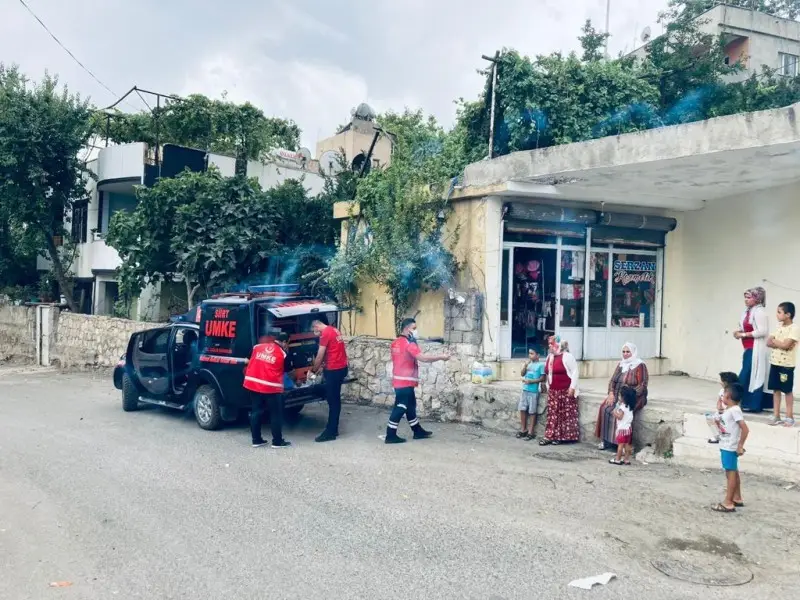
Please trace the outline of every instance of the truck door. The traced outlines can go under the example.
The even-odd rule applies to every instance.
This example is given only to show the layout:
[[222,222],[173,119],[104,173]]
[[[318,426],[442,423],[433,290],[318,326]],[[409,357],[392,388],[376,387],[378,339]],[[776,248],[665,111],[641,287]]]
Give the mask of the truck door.
[[145,395],[154,399],[161,399],[170,392],[170,376],[168,356],[169,341],[172,327],[163,327],[135,333],[130,339],[127,358],[132,366],[132,374],[137,385],[144,391]]

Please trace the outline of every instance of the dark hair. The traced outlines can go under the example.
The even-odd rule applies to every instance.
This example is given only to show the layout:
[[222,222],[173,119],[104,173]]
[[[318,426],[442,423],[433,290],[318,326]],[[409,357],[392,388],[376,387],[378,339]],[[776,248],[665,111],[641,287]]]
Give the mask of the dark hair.
[[789,315],[791,319],[794,319],[796,313],[796,309],[794,303],[790,302],[781,302],[778,306],[783,312]]
[[633,411],[636,405],[636,390],[629,386],[624,386],[620,391],[620,398],[625,405]]
[[740,383],[736,382],[734,383],[728,384],[725,388],[732,402],[736,404],[740,403],[743,397],[744,393],[744,387]]
[[731,372],[722,372],[719,374],[720,380],[723,384],[728,385],[735,383],[739,383],[739,375],[735,373]]
[[401,321],[400,326],[400,331],[401,333],[408,327],[416,323],[415,319],[411,318],[406,318]]
[[326,315],[324,314],[319,314],[314,316],[312,322],[318,322],[326,326],[329,326],[329,322]]

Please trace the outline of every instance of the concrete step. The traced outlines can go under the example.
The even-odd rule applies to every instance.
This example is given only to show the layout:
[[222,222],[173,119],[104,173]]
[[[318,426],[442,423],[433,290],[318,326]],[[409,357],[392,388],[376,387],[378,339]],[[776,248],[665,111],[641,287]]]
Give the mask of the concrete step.
[[[742,473],[753,474],[776,477],[792,481],[800,481],[800,429],[769,426],[766,421],[767,417],[748,415],[746,417],[751,434],[745,444],[746,452],[739,462]],[[719,445],[708,443],[710,432],[704,415],[685,414],[683,424],[683,436],[674,441],[673,448],[673,463],[703,468],[721,469]]]

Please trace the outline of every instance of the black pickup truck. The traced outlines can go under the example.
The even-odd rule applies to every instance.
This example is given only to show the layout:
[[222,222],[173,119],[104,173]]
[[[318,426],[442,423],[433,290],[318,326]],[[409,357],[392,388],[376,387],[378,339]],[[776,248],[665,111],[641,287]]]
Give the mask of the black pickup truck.
[[142,403],[183,410],[192,407],[199,427],[209,430],[219,429],[225,422],[233,422],[250,408],[249,396],[243,386],[245,364],[259,338],[269,332],[283,331],[289,335],[290,377],[296,386],[285,393],[286,414],[298,414],[306,404],[325,400],[322,378],[309,377],[310,367],[318,349],[318,341],[311,329],[311,320],[323,313],[331,324],[338,324],[339,308],[322,300],[286,290],[286,286],[260,286],[245,293],[222,294],[205,301],[181,319],[162,327],[137,332],[131,336],[127,349],[114,371],[114,386],[122,391],[122,406],[124,411],[136,411]]

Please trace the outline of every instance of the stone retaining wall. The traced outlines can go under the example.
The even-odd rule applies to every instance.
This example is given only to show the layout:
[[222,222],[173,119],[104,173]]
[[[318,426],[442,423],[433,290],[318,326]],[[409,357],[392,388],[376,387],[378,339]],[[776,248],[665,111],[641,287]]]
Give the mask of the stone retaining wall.
[[36,352],[36,321],[35,308],[22,306],[0,305],[0,361],[15,359],[30,361],[35,360]]
[[[424,353],[440,354],[449,350],[454,358],[446,362],[420,364],[420,385],[417,390],[418,410],[419,415],[448,420],[458,420],[462,397],[470,383],[472,366],[479,347],[468,344],[452,344],[422,343],[421,348]],[[347,350],[350,363],[350,375],[358,380],[344,387],[343,396],[346,401],[362,404],[373,404],[381,406],[392,406],[394,402],[392,383],[392,368],[390,350],[391,341],[367,337],[357,337],[347,340]]]
[[159,326],[159,324],[115,318],[104,316],[77,314],[63,311],[58,318],[53,355],[53,360],[65,368],[70,367],[101,366],[108,367],[116,364],[121,355],[125,353],[130,337],[135,332]]

